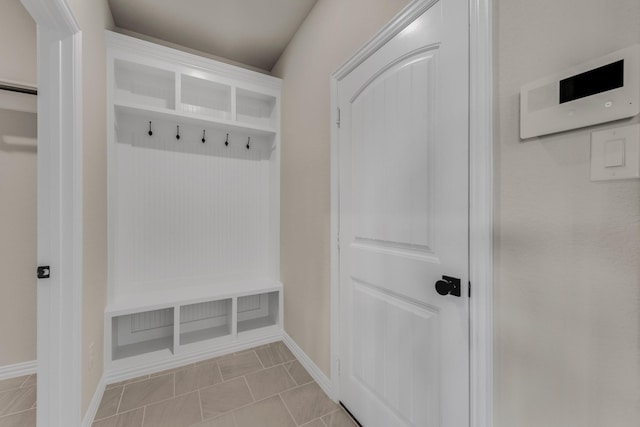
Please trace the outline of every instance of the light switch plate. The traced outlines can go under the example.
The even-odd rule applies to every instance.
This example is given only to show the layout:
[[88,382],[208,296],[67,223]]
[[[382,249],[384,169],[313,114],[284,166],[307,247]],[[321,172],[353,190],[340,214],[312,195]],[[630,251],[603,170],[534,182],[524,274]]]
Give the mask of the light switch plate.
[[591,181],[615,180],[635,178],[640,178],[640,124],[633,125],[609,129],[591,133]]

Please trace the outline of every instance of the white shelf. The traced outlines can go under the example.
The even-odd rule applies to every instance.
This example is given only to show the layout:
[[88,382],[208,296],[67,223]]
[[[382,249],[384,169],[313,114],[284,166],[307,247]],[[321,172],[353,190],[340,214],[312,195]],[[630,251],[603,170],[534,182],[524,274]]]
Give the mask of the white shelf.
[[196,343],[215,339],[223,337],[230,336],[231,334],[229,326],[225,325],[216,327],[198,330],[192,332],[186,333],[180,335],[180,345],[183,346]]
[[204,115],[200,115],[151,106],[126,102],[115,102],[115,107],[116,115],[123,114],[142,118],[146,121],[151,120],[158,120],[171,121],[181,125],[192,125],[200,127],[206,127],[218,129],[226,131],[230,133],[235,132],[250,135],[274,137],[276,133],[275,129],[269,127],[245,123],[235,122],[230,120],[213,118]]
[[262,317],[238,322],[238,333],[244,332],[271,326],[274,326],[276,323],[275,319],[268,316],[264,316],[266,317]]
[[105,313],[111,316],[115,316],[176,306],[223,299],[270,292],[275,291],[282,291],[282,283],[277,281],[262,279],[243,281],[232,281],[221,283],[204,278],[197,279],[187,279],[176,281],[174,289],[155,292],[148,292],[133,294],[122,294],[116,297],[112,303],[107,306]]
[[120,360],[126,358],[142,355],[147,355],[158,352],[166,353],[167,356],[173,354],[173,336],[161,338],[126,345],[114,348],[112,359],[115,360]]

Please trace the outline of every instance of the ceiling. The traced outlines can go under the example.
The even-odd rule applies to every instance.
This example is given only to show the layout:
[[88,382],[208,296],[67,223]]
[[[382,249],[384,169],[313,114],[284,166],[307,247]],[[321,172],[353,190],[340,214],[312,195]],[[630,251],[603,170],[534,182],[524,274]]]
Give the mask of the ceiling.
[[149,36],[268,71],[272,69],[289,42],[317,0],[116,0],[108,0],[117,27]]

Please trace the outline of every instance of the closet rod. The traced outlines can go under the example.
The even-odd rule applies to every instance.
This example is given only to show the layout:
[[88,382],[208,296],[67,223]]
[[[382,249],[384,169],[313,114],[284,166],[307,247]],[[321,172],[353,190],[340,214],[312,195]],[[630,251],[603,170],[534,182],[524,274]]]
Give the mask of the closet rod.
[[11,84],[4,82],[0,81],[0,90],[2,90],[32,95],[36,95],[38,94],[37,89]]

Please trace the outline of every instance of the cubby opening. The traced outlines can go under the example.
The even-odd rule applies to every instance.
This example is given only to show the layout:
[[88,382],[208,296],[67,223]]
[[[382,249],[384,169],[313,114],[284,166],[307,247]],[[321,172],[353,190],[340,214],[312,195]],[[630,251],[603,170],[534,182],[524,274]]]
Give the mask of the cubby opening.
[[275,325],[278,325],[279,309],[279,292],[275,291],[273,292],[244,296],[238,298],[237,329],[238,333],[240,333]]
[[171,109],[175,109],[175,72],[164,70],[144,65],[116,59],[114,68],[115,78],[115,102],[142,105],[152,107]]
[[238,88],[236,96],[237,102],[237,121],[271,128],[275,125],[276,97],[243,89]]
[[112,360],[116,360],[159,351],[173,352],[174,308],[162,309],[112,317]]
[[181,89],[181,107],[182,111],[194,114],[201,115],[213,118],[226,119],[231,119],[231,87],[226,85],[194,77],[183,74]]
[[222,300],[180,306],[180,345],[185,345],[231,335],[232,331],[232,298]]

